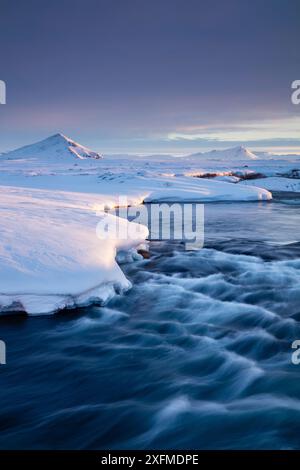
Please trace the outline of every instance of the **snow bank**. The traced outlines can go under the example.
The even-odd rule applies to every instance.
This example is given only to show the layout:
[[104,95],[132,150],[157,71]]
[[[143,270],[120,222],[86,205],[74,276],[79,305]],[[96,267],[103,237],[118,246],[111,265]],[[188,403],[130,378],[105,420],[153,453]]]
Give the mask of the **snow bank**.
[[162,190],[153,191],[145,198],[144,202],[188,202],[192,201],[203,202],[247,201],[268,200],[272,199],[272,194],[268,191],[264,189],[256,187],[250,187],[240,186],[236,184],[211,180],[199,179],[195,179],[196,183],[192,185],[188,184],[187,186],[174,184],[172,188],[166,188]]
[[251,186],[257,184],[262,187],[269,190],[273,191],[296,192],[300,192],[300,179],[293,178],[277,177],[269,177],[264,179],[256,180],[249,180],[243,181],[239,183],[247,186]]
[[[112,237],[99,239],[96,234],[96,227],[101,218],[111,224],[116,217],[103,213],[97,216],[92,209],[94,196],[90,196],[90,204],[79,203],[80,195],[75,194],[72,202],[70,194],[66,196],[63,192],[23,191],[17,188],[1,187],[0,192],[0,229],[1,235],[0,258],[0,309],[5,312],[14,311],[24,311],[30,314],[51,313],[63,308],[83,306],[95,301],[104,303],[115,294],[129,288],[130,284],[115,260],[117,251],[136,247],[146,239],[148,232],[146,227],[140,226],[134,239],[116,239]],[[119,223],[126,226],[136,225],[119,218]]]
[[226,175],[222,176],[218,176],[214,178],[214,180],[233,183],[238,183],[240,180],[240,178],[236,176]]

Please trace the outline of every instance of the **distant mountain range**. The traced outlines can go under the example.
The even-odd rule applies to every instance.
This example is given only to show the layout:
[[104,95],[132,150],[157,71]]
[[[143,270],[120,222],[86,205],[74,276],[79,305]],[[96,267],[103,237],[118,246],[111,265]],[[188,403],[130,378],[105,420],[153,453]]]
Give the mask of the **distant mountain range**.
[[[83,160],[92,159],[102,159],[103,155],[88,148],[83,146],[61,133],[58,133],[34,144],[24,146],[15,150],[0,154],[1,158],[8,160],[13,159],[29,159],[40,160],[44,162],[56,163],[63,162],[70,163],[70,158]],[[128,155],[124,154],[116,155],[106,155],[109,157],[128,159],[139,157],[140,159],[152,161],[158,160],[177,159],[185,158],[194,160],[205,161],[246,161],[276,159],[278,160],[283,158],[290,157],[299,158],[300,155],[275,155],[268,152],[254,152],[241,145],[230,148],[221,150],[213,150],[206,152],[198,152],[185,156],[177,157],[168,154],[140,155]]]
[[259,156],[255,154],[244,146],[238,146],[223,150],[214,150],[207,152],[200,152],[190,155],[193,159],[194,157],[203,159],[216,160],[255,160],[259,159]]

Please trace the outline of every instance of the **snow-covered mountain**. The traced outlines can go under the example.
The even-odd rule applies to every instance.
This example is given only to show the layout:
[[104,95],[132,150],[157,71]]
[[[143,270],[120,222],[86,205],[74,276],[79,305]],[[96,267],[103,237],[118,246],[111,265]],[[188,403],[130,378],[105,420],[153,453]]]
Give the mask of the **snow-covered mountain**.
[[58,133],[36,143],[22,147],[12,151],[1,154],[1,158],[10,159],[37,159],[43,161],[58,162],[67,161],[69,162],[71,158],[81,159],[81,160],[90,158],[93,159],[99,159],[104,157],[98,153],[93,151],[88,148],[83,146],[62,134]]
[[207,152],[201,152],[189,155],[190,157],[208,160],[237,161],[242,160],[240,161],[249,160],[255,160],[259,159],[259,156],[252,152],[244,146],[238,146],[223,150],[214,150]]

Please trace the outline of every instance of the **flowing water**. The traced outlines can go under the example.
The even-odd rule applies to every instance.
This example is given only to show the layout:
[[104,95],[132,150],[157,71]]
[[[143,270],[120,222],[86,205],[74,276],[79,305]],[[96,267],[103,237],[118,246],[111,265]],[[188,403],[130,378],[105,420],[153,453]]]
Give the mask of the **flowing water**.
[[300,338],[300,210],[299,199],[273,203],[209,204],[205,205],[205,248],[199,251],[189,252],[178,242],[151,242],[151,259],[126,264],[122,267],[134,286],[126,295],[116,297],[103,308],[96,306],[46,317],[29,318],[25,316],[1,317],[0,322],[0,337],[7,343],[7,364],[0,367],[0,448],[97,449],[155,448],[184,449],[291,449],[300,448],[300,367],[292,363],[292,342]]

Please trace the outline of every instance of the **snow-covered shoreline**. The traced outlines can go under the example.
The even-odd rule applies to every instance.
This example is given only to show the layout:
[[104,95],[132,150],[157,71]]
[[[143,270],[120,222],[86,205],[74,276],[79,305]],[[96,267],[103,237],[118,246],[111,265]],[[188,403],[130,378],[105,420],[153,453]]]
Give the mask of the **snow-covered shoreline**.
[[[0,210],[1,214],[0,225],[1,237],[0,256],[1,260],[0,267],[0,303],[2,311],[25,311],[30,314],[51,313],[60,309],[85,305],[93,301],[104,303],[115,294],[129,288],[130,284],[115,259],[118,250],[128,250],[136,248],[139,244],[144,242],[148,232],[146,227],[139,227],[140,238],[129,240],[99,239],[96,234],[96,229],[99,219],[92,207],[93,198],[86,195],[86,199],[79,204],[80,195],[75,192],[73,202],[70,198],[64,201],[64,193],[57,193],[53,195],[47,191],[23,191],[5,187],[0,189]],[[115,216],[103,213],[103,217],[111,219]],[[122,219],[122,223],[126,225],[133,224]]]

